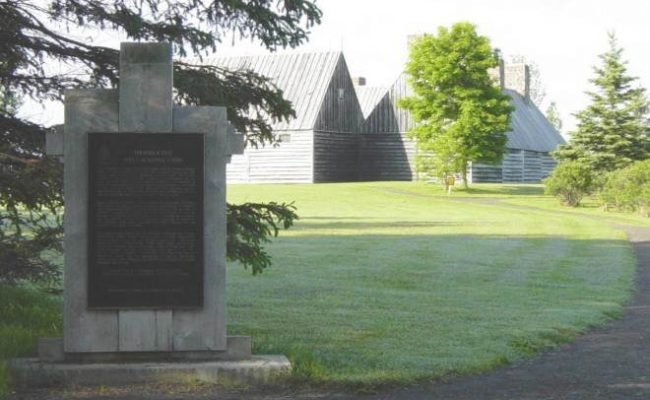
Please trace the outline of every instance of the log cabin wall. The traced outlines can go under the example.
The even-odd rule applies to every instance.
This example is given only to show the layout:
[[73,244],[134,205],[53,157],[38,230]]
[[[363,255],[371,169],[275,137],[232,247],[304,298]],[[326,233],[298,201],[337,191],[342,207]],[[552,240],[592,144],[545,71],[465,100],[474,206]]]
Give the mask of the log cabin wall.
[[[332,96],[334,101],[338,101],[340,75],[347,75],[347,68],[341,52],[301,53],[293,53],[227,58],[219,58],[211,62],[216,65],[233,71],[250,70],[267,77],[283,92],[283,96],[292,103],[296,116],[286,121],[276,121],[272,126],[277,144],[256,148],[248,145],[243,154],[233,156],[227,171],[228,183],[313,183],[315,179],[315,126],[323,126],[336,132],[348,119],[340,116],[341,110],[330,107]],[[354,107],[357,98],[349,81],[349,89],[341,107]]]
[[[547,176],[556,164],[549,153],[565,141],[530,99],[528,93],[528,68],[522,64],[499,69],[495,74],[495,79],[499,79],[504,92],[509,95],[515,110],[512,114],[512,130],[507,133],[507,151],[501,164],[493,165],[476,162],[471,166],[469,179],[473,182],[488,182],[537,183]],[[415,144],[406,138],[406,133],[415,125],[408,112],[398,107],[399,99],[413,95],[409,88],[406,75],[402,73],[383,97],[375,95],[359,96],[363,99],[374,99],[375,107],[368,111],[362,131],[364,134],[361,141],[359,175],[362,180],[416,179]],[[394,144],[390,144],[390,134],[402,136],[393,136]],[[362,101],[362,108],[370,107]],[[373,138],[377,134],[386,136]]]
[[[342,52],[294,53],[224,59],[218,59],[216,65],[233,70],[249,69],[268,77],[282,90],[285,98],[292,102],[296,115],[292,120],[273,123],[273,128],[279,143],[277,147],[249,148],[241,155],[235,155],[228,167],[228,182],[299,182],[304,183],[367,180],[416,180],[416,143],[405,135],[415,124],[408,112],[398,107],[399,100],[412,94],[405,74],[401,74],[390,88],[355,87]],[[510,96],[515,110],[512,115],[512,131],[507,133],[507,151],[501,165],[488,165],[477,162],[472,165],[470,179],[474,182],[539,182],[550,173],[555,164],[549,153],[565,141],[528,97],[526,76],[528,71],[523,64],[499,70],[495,77],[500,80],[504,92]],[[366,79],[354,80],[360,84]]]
[[359,132],[364,120],[357,93],[344,58],[342,54],[338,59],[320,107],[314,128],[313,145],[313,182],[349,182],[358,180]]
[[394,83],[376,103],[374,107],[368,114],[362,130],[363,133],[371,134],[380,133],[406,133],[415,125],[409,112],[402,108],[398,107],[398,101],[403,98],[408,96],[412,96],[412,92],[408,86],[407,79],[405,74],[401,74]]
[[313,131],[306,130],[304,131],[281,131],[274,133],[279,142],[276,146],[270,145],[257,148],[248,147],[242,155],[233,155],[231,161],[227,166],[227,178],[229,183],[312,183],[314,173],[313,162],[314,136]]
[[504,156],[502,163],[498,165],[494,165],[479,163],[473,163],[471,169],[472,183],[539,183],[550,174],[557,163],[548,152],[539,152],[513,149],[509,149]]
[[401,74],[391,87],[382,91],[377,88],[360,88],[360,101],[366,118],[361,130],[362,132],[359,149],[359,179],[363,181],[386,181],[391,180],[408,181],[416,179],[416,144],[414,140],[408,138],[405,133],[413,127],[413,120],[407,111],[399,107],[397,103],[401,98],[412,95],[407,83],[405,74]]
[[367,134],[361,135],[359,150],[359,170],[358,175],[360,181],[408,181],[415,180],[415,167],[416,147],[414,141],[399,133],[377,133],[375,134]]
[[358,180],[359,136],[346,133],[318,132],[314,132],[314,157],[313,161],[314,169],[314,183],[333,182],[352,182]]

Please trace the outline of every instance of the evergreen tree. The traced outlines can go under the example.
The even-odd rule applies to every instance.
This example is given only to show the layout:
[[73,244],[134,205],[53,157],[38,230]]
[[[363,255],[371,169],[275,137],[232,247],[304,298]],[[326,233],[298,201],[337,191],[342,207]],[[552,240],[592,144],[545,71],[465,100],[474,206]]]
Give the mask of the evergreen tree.
[[454,25],[449,29],[440,26],[437,35],[425,35],[415,40],[412,44],[406,70],[414,96],[402,100],[400,106],[410,111],[417,125],[408,134],[414,138],[421,153],[430,155],[435,160],[427,164],[436,169],[432,172],[439,176],[452,172],[461,172],[466,187],[468,162],[477,161],[492,163],[500,162],[506,149],[506,132],[510,130],[510,113],[512,109],[509,100],[491,80],[487,70],[499,63],[487,37],[478,35],[474,25],[463,21]]
[[547,119],[556,130],[561,133],[562,128],[563,124],[558,111],[557,106],[555,102],[551,102],[547,108],[545,115]]
[[[37,101],[62,100],[64,89],[91,87],[115,88],[119,82],[119,50],[93,44],[93,40],[77,40],[72,34],[80,29],[120,31],[131,41],[164,41],[173,43],[177,55],[202,58],[215,52],[220,42],[230,34],[237,34],[239,39],[257,39],[270,50],[297,46],[306,41],[309,27],[320,23],[321,11],[310,0],[220,0],[205,2],[191,0],[175,1],[135,0],[8,0],[0,3],[0,92],[29,97]],[[0,113],[0,280],[54,277],[59,270],[39,257],[43,250],[55,248],[60,244],[62,198],[61,165],[44,155],[44,136],[48,128],[18,117],[12,107],[1,107]],[[282,97],[282,92],[266,78],[251,71],[230,71],[217,67],[198,63],[176,62],[174,66],[174,90],[176,102],[189,105],[227,106],[229,120],[239,132],[248,132],[247,143],[254,146],[274,142],[270,123],[295,117],[291,104]],[[251,267],[254,274],[260,272],[271,263],[262,245],[282,227],[288,228],[296,216],[292,205],[247,203],[228,207],[228,257]],[[56,63],[74,70],[74,74],[53,74],[44,67],[49,63]]]
[[599,56],[602,65],[594,68],[595,77],[589,81],[594,85],[596,90],[588,93],[592,103],[585,109],[576,114],[578,122],[576,131],[572,132],[569,143],[561,146],[554,154],[559,161],[574,160],[585,163],[597,172],[610,171],[624,167],[635,161],[648,158],[650,146],[647,112],[648,103],[645,97],[644,89],[632,85],[638,79],[627,74],[626,63],[622,58],[623,49],[619,47],[614,34],[609,34],[609,51]]

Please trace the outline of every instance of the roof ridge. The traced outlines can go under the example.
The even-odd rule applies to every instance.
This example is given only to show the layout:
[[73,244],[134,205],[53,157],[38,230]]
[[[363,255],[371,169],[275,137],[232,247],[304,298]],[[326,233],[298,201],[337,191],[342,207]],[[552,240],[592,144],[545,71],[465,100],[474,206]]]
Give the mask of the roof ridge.
[[219,60],[244,59],[245,58],[280,57],[303,56],[309,56],[327,54],[343,54],[343,50],[315,50],[313,51],[292,51],[270,52],[255,54],[228,55],[220,56],[216,53],[213,57],[205,58],[206,61]]

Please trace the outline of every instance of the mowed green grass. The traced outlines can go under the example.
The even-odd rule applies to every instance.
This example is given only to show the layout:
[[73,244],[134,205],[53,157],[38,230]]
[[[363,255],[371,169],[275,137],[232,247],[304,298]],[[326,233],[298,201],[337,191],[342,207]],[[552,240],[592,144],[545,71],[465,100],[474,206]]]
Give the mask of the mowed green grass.
[[0,285],[0,399],[9,391],[9,373],[5,361],[15,357],[21,357],[34,356],[38,339],[42,337],[53,337],[60,336],[62,325],[62,299],[58,296],[49,295],[38,289],[27,285],[20,287],[12,287],[5,285]]
[[357,383],[401,382],[482,371],[531,354],[547,346],[572,339],[579,332],[619,314],[632,291],[634,257],[623,233],[607,226],[605,222],[559,209],[518,209],[458,200],[469,197],[504,200],[514,197],[541,196],[539,187],[476,186],[469,192],[459,192],[447,197],[438,186],[409,183],[229,186],[229,201],[295,201],[300,218],[295,227],[281,234],[269,248],[275,265],[256,278],[236,264],[229,267],[227,300],[230,333],[252,335],[256,353],[286,353],[293,362],[296,375],[318,381]]
[[[252,335],[256,353],[286,353],[293,362],[295,376],[318,382],[367,384],[409,381],[482,371],[533,354],[544,347],[569,340],[583,330],[619,314],[632,291],[634,256],[623,234],[607,226],[607,222],[552,205],[551,199],[542,196],[540,186],[475,185],[468,191],[456,191],[450,198],[436,185],[384,182],[356,184],[285,185],[231,185],[228,189],[229,201],[294,201],[301,218],[292,229],[283,233],[268,246],[275,265],[256,278],[237,264],[229,265],[227,290],[229,334]],[[61,299],[44,295],[31,289],[0,288],[0,360],[33,353],[37,337],[60,335]],[[506,207],[497,202],[544,203],[544,207],[531,210]],[[0,387],[7,387],[6,370],[0,365]]]

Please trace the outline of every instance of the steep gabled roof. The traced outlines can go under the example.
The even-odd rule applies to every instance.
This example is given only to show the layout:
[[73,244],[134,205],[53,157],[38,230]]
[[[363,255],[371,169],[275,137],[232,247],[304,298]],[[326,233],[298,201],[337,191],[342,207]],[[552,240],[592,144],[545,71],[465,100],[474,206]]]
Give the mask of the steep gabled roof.
[[559,133],[539,110],[532,101],[523,99],[525,98],[515,90],[505,89],[504,92],[510,96],[515,109],[512,114],[512,131],[507,134],[508,138],[507,147],[514,149],[521,149],[542,152],[549,152],[555,149],[558,145],[566,143]]
[[402,98],[411,96],[412,92],[408,84],[406,74],[401,73],[391,87],[385,90],[384,95],[380,97],[373,110],[370,110],[364,123],[364,133],[405,133],[413,127],[413,120],[410,114],[407,110],[398,107],[398,101]]
[[319,53],[297,53],[275,54],[226,58],[217,58],[210,61],[214,64],[231,70],[248,69],[270,78],[284,93],[284,98],[291,101],[297,117],[287,122],[281,122],[273,125],[273,130],[306,130],[313,129],[330,82],[338,61],[342,56],[341,52],[321,52]]
[[[515,109],[512,114],[512,131],[507,133],[507,148],[514,149],[520,149],[541,152],[548,152],[553,150],[560,144],[565,144],[564,140],[557,130],[552,126],[531,100],[526,101],[523,96],[514,90],[504,89],[504,93],[508,94]],[[412,95],[405,75],[403,72],[391,87],[368,114],[364,113],[365,118],[365,133],[381,133],[398,132],[405,133],[413,127],[414,123],[409,113],[397,106],[398,99]]]

